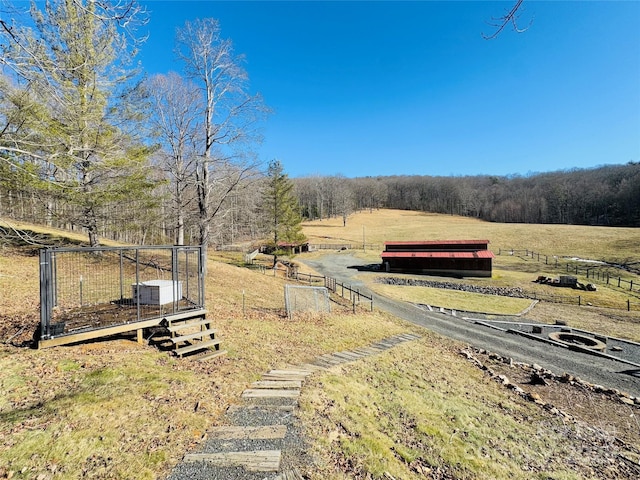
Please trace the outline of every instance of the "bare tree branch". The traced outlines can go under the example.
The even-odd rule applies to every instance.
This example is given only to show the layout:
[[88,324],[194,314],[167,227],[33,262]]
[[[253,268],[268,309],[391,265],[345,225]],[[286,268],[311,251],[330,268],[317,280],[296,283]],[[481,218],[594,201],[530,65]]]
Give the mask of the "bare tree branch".
[[495,28],[494,34],[488,35],[482,34],[483,38],[489,40],[494,39],[511,23],[515,32],[520,33],[527,31],[533,22],[533,18],[526,27],[522,28],[518,27],[518,23],[524,0],[517,0],[510,10],[504,15],[500,17],[496,17],[492,18],[490,25]]

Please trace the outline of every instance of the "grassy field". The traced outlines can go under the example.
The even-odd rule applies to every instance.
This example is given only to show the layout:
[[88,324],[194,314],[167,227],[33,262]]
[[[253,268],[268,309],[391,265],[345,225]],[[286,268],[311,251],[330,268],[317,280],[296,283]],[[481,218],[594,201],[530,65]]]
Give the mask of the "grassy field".
[[[490,241],[490,247],[492,251],[516,249],[527,249],[546,254],[597,260],[615,261],[620,263],[631,260],[639,261],[640,229],[634,228],[618,228],[560,225],[507,224],[491,223],[464,217],[408,211],[388,210],[376,210],[372,212],[360,212],[349,217],[346,227],[343,227],[341,218],[314,221],[305,225],[304,232],[312,243],[351,243],[355,245],[369,244],[377,244],[380,248],[385,241],[418,240],[466,239],[486,239]],[[373,257],[380,254],[379,250],[371,252]]]
[[[330,316],[286,319],[283,310],[283,279],[226,263],[238,261],[233,255],[210,255],[205,302],[229,354],[211,362],[182,361],[154,348],[121,338],[38,351],[15,345],[28,338],[38,319],[38,258],[9,247],[0,250],[0,478],[35,479],[116,478],[163,478],[188,450],[200,443],[208,428],[217,424],[228,405],[239,402],[241,391],[268,369],[309,361],[321,354],[362,346],[399,332],[414,331],[423,336],[418,342],[314,376],[302,392],[302,417],[317,464],[299,467],[312,479],[371,478],[629,478],[615,464],[616,444],[606,440],[619,430],[615,425],[603,424],[604,430],[592,431],[588,419],[575,423],[527,401],[495,381],[459,354],[461,345],[378,312],[359,311],[356,315],[336,304]],[[391,239],[488,238],[495,245],[517,248],[537,231],[549,229],[558,240],[562,235],[550,226],[518,226],[518,237],[507,226],[445,216],[382,211],[352,215],[346,228],[337,221],[314,222],[304,227],[308,237],[339,242],[361,239],[364,225],[367,244]],[[541,303],[530,314],[548,320],[561,315],[573,325],[584,321],[594,328],[634,336],[639,313]],[[640,241],[634,229],[612,229],[610,234],[595,228],[600,245],[585,244],[565,254],[594,258],[594,251],[601,251],[602,258],[632,258],[639,253],[622,245]],[[497,256],[497,275],[490,282],[510,284],[517,279],[526,284],[536,272],[529,260]],[[493,305],[495,298],[466,298],[433,291],[428,297],[444,303],[465,302]],[[603,398],[592,398],[592,412],[618,411],[605,404],[598,409],[595,402],[614,402]],[[616,417],[633,422],[639,411],[630,408]],[[387,295],[422,298],[423,293],[391,291]],[[379,252],[361,252],[365,257],[379,262]],[[607,250],[617,243],[620,248],[608,257]],[[501,311],[522,305],[492,306]],[[640,445],[637,433],[626,440]],[[572,227],[557,227],[573,235]]]

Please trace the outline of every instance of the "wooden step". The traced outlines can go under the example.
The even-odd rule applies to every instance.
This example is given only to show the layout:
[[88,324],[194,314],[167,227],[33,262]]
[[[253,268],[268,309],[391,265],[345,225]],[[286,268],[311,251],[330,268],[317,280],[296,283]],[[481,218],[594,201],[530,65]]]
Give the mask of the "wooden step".
[[280,466],[281,454],[281,450],[255,450],[257,451],[234,452],[212,453],[197,453],[184,455],[184,462],[204,462],[221,467],[244,467],[247,471],[262,472],[277,472]]
[[302,386],[302,381],[298,380],[262,380],[251,383],[251,388],[256,389],[300,389]]
[[280,439],[286,437],[287,427],[284,425],[268,425],[266,426],[229,426],[215,427],[207,432],[209,439],[226,440],[235,440],[246,439],[257,440]]
[[274,480],[304,480],[304,477],[293,467],[286,467],[285,466],[286,470],[282,471],[279,475],[274,478]]
[[295,381],[304,381],[307,376],[298,376],[286,375],[267,373],[262,375],[262,380],[279,381],[286,381],[290,380]]
[[172,333],[188,328],[193,327],[207,326],[208,329],[210,323],[211,325],[212,320],[207,319],[203,319],[198,321],[192,322],[187,321],[184,323],[172,324],[166,328]]
[[175,313],[167,315],[163,320],[167,322],[172,322],[180,320],[184,320],[188,321],[189,319],[196,318],[204,318],[207,312],[205,309],[195,309],[191,310],[186,310],[180,313]]
[[201,339],[206,335],[211,336],[218,332],[214,329],[207,329],[209,330],[204,330],[189,334],[183,335],[177,337],[173,337],[169,340],[175,344],[186,341],[194,339]]
[[291,367],[293,368],[281,369],[275,369],[268,372],[270,374],[286,375],[297,376],[307,376],[313,374],[313,370],[309,369],[305,369],[300,367]]
[[298,398],[300,394],[300,390],[294,389],[248,389],[243,392],[241,396],[244,398]]
[[217,346],[222,342],[218,339],[214,339],[212,340],[199,342],[183,347],[177,348],[173,351],[177,356],[181,356],[188,353],[196,351],[205,349],[212,346]]
[[195,358],[194,359],[198,361],[201,361],[218,357],[225,355],[228,353],[226,350],[213,350],[201,355],[199,355]]

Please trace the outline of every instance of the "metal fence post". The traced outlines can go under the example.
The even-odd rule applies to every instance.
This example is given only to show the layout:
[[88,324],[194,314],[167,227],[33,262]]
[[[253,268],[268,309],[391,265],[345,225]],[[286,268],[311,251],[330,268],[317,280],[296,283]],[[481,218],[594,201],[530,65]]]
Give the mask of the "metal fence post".
[[40,301],[41,305],[40,312],[40,316],[41,324],[40,329],[42,338],[48,337],[52,309],[50,291],[51,286],[50,269],[50,252],[42,248],[39,253],[40,292]]
[[135,263],[136,293],[136,298],[134,299],[136,306],[136,321],[140,321],[141,317],[140,296],[140,279],[139,272],[140,274],[139,263],[139,252],[137,248],[135,251]]

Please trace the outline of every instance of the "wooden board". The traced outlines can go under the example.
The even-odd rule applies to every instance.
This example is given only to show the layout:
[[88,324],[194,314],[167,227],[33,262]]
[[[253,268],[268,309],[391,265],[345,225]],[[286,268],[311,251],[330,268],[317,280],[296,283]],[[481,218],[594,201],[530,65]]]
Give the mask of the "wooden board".
[[305,381],[306,375],[302,376],[286,375],[281,375],[275,374],[267,373],[262,375],[262,380],[279,381]]
[[302,381],[298,380],[262,380],[251,383],[251,388],[256,389],[300,389],[302,386]]
[[202,309],[196,309],[178,313],[170,314],[146,320],[133,322],[86,331],[78,333],[67,334],[48,339],[41,339],[38,343],[38,348],[47,348],[81,342],[94,339],[143,329],[158,326],[168,319],[175,320],[200,317],[206,315],[206,310]]
[[266,472],[271,471],[275,472],[279,470],[281,458],[281,450],[266,450],[262,451],[229,452],[215,453],[198,453],[185,455],[184,462],[206,462],[219,467],[227,467],[240,466],[249,471],[255,471]]
[[272,370],[268,372],[269,374],[285,376],[287,375],[294,376],[301,376],[305,377],[313,373],[314,372],[310,370],[296,369],[287,369],[285,370]]
[[259,389],[248,389],[243,392],[241,396],[244,398],[299,398],[300,390],[294,390]]
[[228,426],[216,427],[207,432],[210,439],[228,440],[249,439],[261,440],[266,439],[277,439],[284,438],[286,434],[287,428],[285,425],[270,425],[268,426],[259,426],[255,427],[239,426]]

